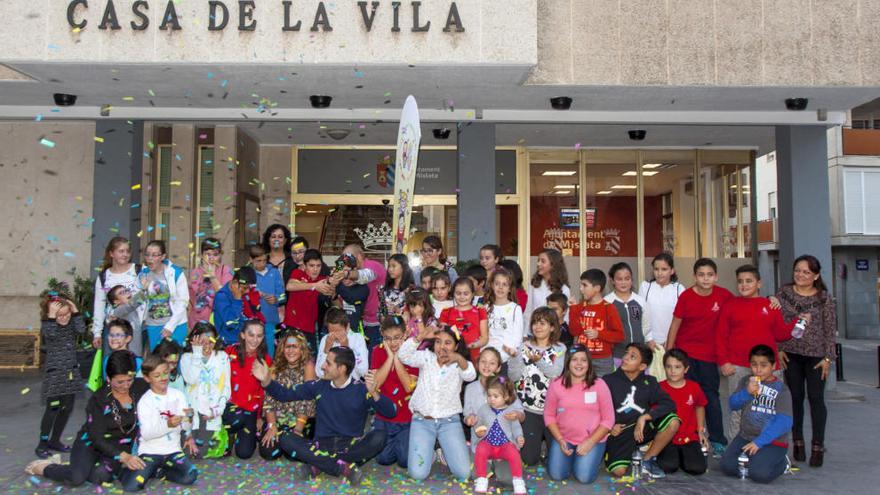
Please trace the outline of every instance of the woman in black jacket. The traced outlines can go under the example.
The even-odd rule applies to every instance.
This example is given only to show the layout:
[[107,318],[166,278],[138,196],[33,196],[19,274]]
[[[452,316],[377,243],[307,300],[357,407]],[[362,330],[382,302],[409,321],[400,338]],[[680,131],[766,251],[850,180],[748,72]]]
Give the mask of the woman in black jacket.
[[108,383],[91,397],[86,408],[87,418],[72,447],[69,464],[61,464],[48,460],[33,461],[26,468],[26,472],[31,475],[42,476],[72,486],[82,485],[86,480],[96,484],[111,482],[121,469],[123,465],[133,470],[144,468],[144,462],[139,458],[131,454],[132,446],[138,434],[137,428],[136,403],[149,387],[142,379],[135,380],[135,355],[129,351],[116,351],[108,358],[107,367]]

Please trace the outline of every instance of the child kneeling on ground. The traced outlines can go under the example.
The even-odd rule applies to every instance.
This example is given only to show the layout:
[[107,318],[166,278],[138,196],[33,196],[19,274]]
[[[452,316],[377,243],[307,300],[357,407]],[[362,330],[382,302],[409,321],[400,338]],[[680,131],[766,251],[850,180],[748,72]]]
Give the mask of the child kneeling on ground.
[[[138,455],[145,465],[142,469],[134,471],[126,468],[120,476],[124,490],[130,492],[143,490],[150,478],[163,479],[182,485],[192,485],[197,479],[198,471],[190,462],[181,448],[181,434],[186,432],[187,438],[183,444],[193,455],[198,451],[191,435],[192,411],[189,407],[184,393],[169,387],[169,367],[159,355],[151,354],[142,363],[142,372],[151,389],[138,400],[137,414],[140,431],[138,442]],[[188,430],[184,432],[184,422]]]
[[672,440],[679,428],[680,421],[676,414],[675,404],[654,377],[646,375],[645,371],[652,362],[653,354],[646,344],[638,343],[630,343],[627,347],[620,366],[616,371],[603,377],[611,392],[613,404],[615,408],[615,424],[607,441],[606,450],[606,466],[613,476],[620,477],[625,476],[633,454],[639,446],[650,442],[650,446],[644,456],[642,471],[653,478],[664,478],[665,474],[658,464],[656,457]]
[[689,365],[689,356],[681,349],[671,349],[665,353],[663,360],[667,378],[659,384],[676,404],[676,410],[681,423],[677,433],[670,444],[659,454],[658,459],[661,468],[667,473],[673,473],[680,468],[685,472],[692,475],[700,475],[707,471],[707,459],[703,449],[708,453],[710,447],[706,429],[705,407],[708,401],[698,383],[685,378]]
[[729,402],[731,411],[741,411],[741,419],[739,432],[729,445],[720,462],[722,471],[729,476],[739,476],[738,458],[743,452],[749,457],[748,466],[748,477],[757,483],[770,483],[784,473],[787,467],[788,436],[793,423],[791,394],[787,386],[773,375],[775,360],[775,354],[772,348],[766,345],[757,345],[750,350],[750,366],[752,375],[742,378],[736,391],[731,395]]

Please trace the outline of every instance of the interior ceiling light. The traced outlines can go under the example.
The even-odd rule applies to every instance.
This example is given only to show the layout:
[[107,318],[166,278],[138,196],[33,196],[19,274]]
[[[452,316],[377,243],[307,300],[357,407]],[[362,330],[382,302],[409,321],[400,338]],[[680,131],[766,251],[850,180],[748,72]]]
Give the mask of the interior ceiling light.
[[576,174],[576,171],[558,170],[550,170],[542,172],[542,176],[572,176]]
[[653,169],[658,168],[663,166],[663,164],[661,163],[652,163],[650,164],[644,164],[642,165],[643,169]]
[[570,193],[570,191],[566,190],[558,190],[553,192],[553,194],[560,195],[566,195]]
[[635,185],[621,184],[617,184],[612,186],[611,185],[611,189],[620,190],[626,190],[635,189],[638,187]]
[[[656,175],[660,173],[659,171],[649,171],[651,170],[645,171],[643,169],[642,175],[645,176],[652,176]],[[624,176],[637,176],[637,172],[635,171],[628,171],[622,174]]]
[[607,190],[601,190],[603,191],[599,191],[595,194],[600,195],[609,195],[613,193],[613,191]]
[[554,186],[554,189],[575,189],[576,187],[576,185],[568,184],[562,184]]

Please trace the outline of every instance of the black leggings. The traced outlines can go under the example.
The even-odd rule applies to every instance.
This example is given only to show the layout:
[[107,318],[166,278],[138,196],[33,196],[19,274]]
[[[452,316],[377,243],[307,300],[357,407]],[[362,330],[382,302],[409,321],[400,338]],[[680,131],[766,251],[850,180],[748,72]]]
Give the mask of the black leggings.
[[525,439],[525,443],[521,451],[522,462],[530,467],[541,462],[541,457],[542,445],[546,443],[549,452],[549,445],[553,440],[551,435],[544,422],[543,415],[525,411],[525,420],[522,424],[522,427]]
[[40,443],[48,442],[59,443],[65,427],[72,413],[75,400],[75,394],[50,397],[46,398],[46,408],[41,421],[40,430]]
[[250,411],[246,411],[229,402],[222,416],[223,425],[227,428],[229,436],[229,445],[228,449],[234,449],[235,456],[241,459],[249,459],[253,454],[257,447],[257,413]]
[[94,484],[99,484],[112,482],[114,475],[118,475],[121,467],[120,463],[113,459],[102,456],[84,441],[78,437],[72,447],[70,458],[70,464],[66,465],[58,464],[52,464],[45,467],[43,475],[47,478],[74,487],[82,485],[87,480]]
[[784,373],[785,381],[791,391],[793,414],[793,440],[804,440],[803,426],[804,420],[804,401],[805,397],[809,399],[812,429],[812,441],[823,445],[827,418],[827,410],[824,398],[825,381],[821,377],[821,367],[814,369],[824,358],[787,353],[789,361]]

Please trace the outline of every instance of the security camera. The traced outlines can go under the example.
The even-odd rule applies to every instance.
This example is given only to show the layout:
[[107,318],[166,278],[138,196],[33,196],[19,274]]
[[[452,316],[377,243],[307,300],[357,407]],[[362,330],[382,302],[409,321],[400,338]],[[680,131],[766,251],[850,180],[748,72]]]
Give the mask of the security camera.
[[440,140],[445,140],[449,138],[451,133],[451,129],[444,127],[440,128],[434,128],[432,131],[434,138]]
[[62,107],[71,106],[75,105],[77,100],[77,95],[58,93],[54,93],[53,97],[55,104]]
[[645,139],[646,135],[646,130],[642,130],[638,129],[640,130],[631,130],[627,131],[630,140],[639,141],[641,141]]
[[390,200],[388,199],[382,199],[381,201],[384,206],[386,206],[390,204]]
[[333,98],[331,96],[323,95],[311,95],[309,98],[312,108],[329,108]]
[[563,96],[556,97],[550,98],[551,107],[556,110],[570,110],[573,100],[571,97]]
[[806,109],[808,105],[808,98],[796,97],[798,98],[789,98],[785,99],[785,105],[787,110],[794,111],[802,111]]

